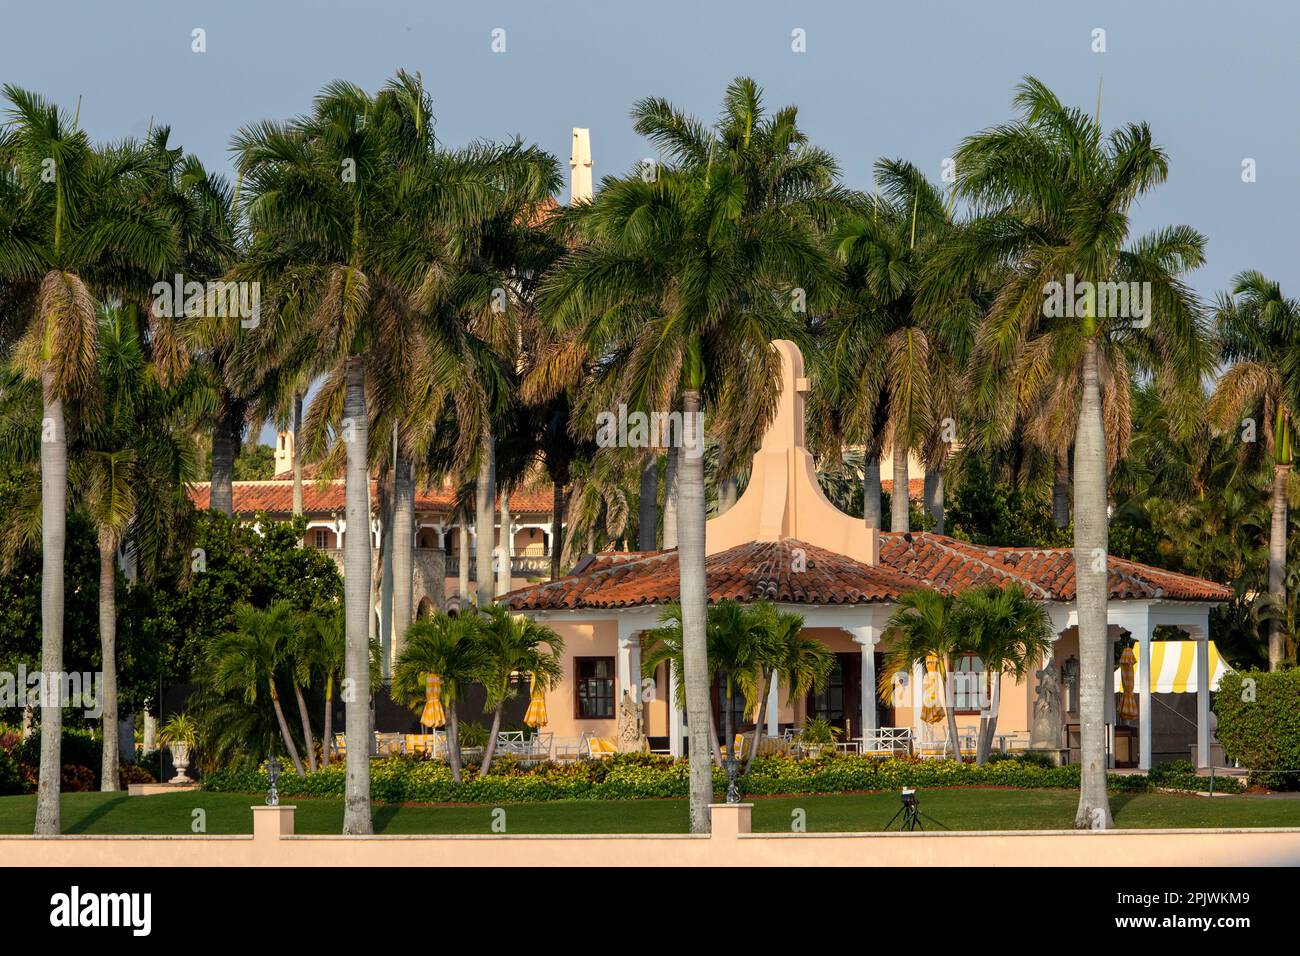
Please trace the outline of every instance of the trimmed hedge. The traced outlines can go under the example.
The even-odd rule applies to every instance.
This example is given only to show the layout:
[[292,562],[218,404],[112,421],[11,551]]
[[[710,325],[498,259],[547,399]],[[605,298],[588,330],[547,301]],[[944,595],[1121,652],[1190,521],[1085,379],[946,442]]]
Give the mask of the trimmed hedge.
[[[371,799],[381,803],[513,803],[587,799],[621,800],[688,796],[689,770],[687,761],[640,754],[622,754],[601,760],[523,767],[508,758],[497,761],[488,777],[478,780],[475,768],[468,768],[459,784],[452,781],[448,764],[402,756],[371,760]],[[930,788],[990,786],[1024,789],[1078,789],[1080,774],[1078,766],[1052,767],[1028,760],[1004,759],[978,766],[947,761],[873,758],[829,754],[817,759],[797,760],[778,756],[756,759],[752,772],[737,781],[742,794],[765,795],[897,790],[906,785]],[[345,772],[342,762],[301,777],[282,774],[277,789],[282,797],[343,797]],[[1155,786],[1172,789],[1205,789],[1206,781],[1193,774],[1169,773],[1158,782],[1143,775],[1111,775],[1108,786],[1114,791],[1143,792]],[[219,770],[204,776],[202,787],[209,791],[263,793],[269,786],[264,772]],[[725,773],[714,767],[714,790],[719,795],[725,793]],[[1225,792],[1241,789],[1237,782],[1225,780],[1215,786]]]
[[[1225,756],[1251,769],[1250,782],[1277,790],[1300,790],[1300,668],[1275,672],[1254,671],[1226,673],[1215,697],[1215,712],[1218,717],[1217,737],[1223,747]],[[1282,773],[1270,773],[1266,771],[1287,771]]]

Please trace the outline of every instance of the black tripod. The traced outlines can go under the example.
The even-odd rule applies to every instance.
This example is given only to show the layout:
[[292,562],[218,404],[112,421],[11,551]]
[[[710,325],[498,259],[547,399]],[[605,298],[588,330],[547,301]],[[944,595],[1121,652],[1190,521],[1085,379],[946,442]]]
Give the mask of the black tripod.
[[885,827],[888,832],[901,815],[900,831],[911,832],[918,830],[924,831],[923,819],[944,830],[950,830],[947,826],[919,810],[919,803],[914,790],[904,789],[901,796],[902,804],[894,816]]

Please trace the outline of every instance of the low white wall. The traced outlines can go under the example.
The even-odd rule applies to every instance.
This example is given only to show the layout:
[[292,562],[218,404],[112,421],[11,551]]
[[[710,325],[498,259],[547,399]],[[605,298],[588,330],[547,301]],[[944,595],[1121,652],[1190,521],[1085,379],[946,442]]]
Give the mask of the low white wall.
[[254,807],[254,836],[0,836],[0,857],[7,866],[490,866],[917,866],[1300,866],[1300,828],[1157,830],[798,834],[750,834],[749,805],[714,807],[714,832],[710,835],[614,835],[598,836],[490,835],[352,837],[293,835],[293,807]]

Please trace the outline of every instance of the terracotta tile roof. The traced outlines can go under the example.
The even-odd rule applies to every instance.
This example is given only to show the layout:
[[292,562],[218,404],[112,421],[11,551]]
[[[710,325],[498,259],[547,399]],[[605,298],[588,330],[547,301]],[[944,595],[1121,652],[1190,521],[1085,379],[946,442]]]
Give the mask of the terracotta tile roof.
[[[1033,596],[1043,600],[1073,601],[1075,597],[1074,558],[1071,548],[1030,549],[982,546],[945,536],[919,532],[910,534],[881,533],[880,562],[928,585],[947,591],[991,583],[1019,582]],[[1223,601],[1232,598],[1232,589],[1226,586],[1111,556],[1108,562],[1110,599],[1156,599]]]
[[[250,516],[260,510],[273,514],[290,514],[292,510],[292,481],[276,480],[262,481],[237,481],[233,483],[234,510],[236,514]],[[322,487],[317,481],[303,481],[304,512],[309,515],[342,512],[345,506],[344,480],[336,478]],[[512,514],[535,513],[549,513],[552,506],[552,490],[550,485],[512,494],[509,499]],[[451,489],[445,487],[431,490],[416,489],[415,511],[446,511],[452,506],[453,496]],[[192,486],[189,497],[201,511],[209,506],[210,482],[201,482]],[[370,490],[372,502],[377,497],[376,482],[372,480]]]
[[[924,496],[924,478],[909,478],[908,487],[909,499],[917,501],[922,501]],[[881,479],[881,488],[882,492],[892,494],[893,484],[893,479]]]
[[[822,548],[787,538],[779,541],[753,542],[709,556],[706,560],[706,583],[710,602],[729,599],[745,602],[762,599],[805,604],[855,604],[891,600],[915,586],[914,581],[888,568],[871,566]],[[674,601],[679,597],[678,550],[652,552],[600,554],[585,559],[569,577],[513,591],[501,598],[515,609],[617,608]],[[795,548],[805,551],[806,570],[794,572]]]
[[[989,548],[930,533],[900,534],[881,534],[881,564],[870,566],[819,547],[788,538],[775,542],[751,542],[707,557],[706,584],[709,601],[767,599],[798,604],[860,604],[892,601],[906,591],[923,585],[949,594],[974,586],[1019,584],[1036,600],[1074,601],[1073,555],[1070,549]],[[605,553],[586,558],[569,577],[512,591],[501,599],[517,610],[617,608],[669,602],[679,597],[679,570],[677,550],[640,553]],[[1222,601],[1233,596],[1230,587],[1110,557],[1110,598]],[[793,572],[793,551],[798,547],[806,553],[807,567],[803,572]]]

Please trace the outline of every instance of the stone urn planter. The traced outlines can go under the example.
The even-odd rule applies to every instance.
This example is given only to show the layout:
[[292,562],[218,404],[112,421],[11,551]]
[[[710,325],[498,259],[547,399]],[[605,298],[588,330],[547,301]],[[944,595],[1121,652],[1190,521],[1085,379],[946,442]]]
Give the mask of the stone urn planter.
[[167,745],[172,758],[176,774],[169,782],[173,784],[187,784],[193,781],[186,775],[189,767],[190,748],[187,743],[175,742]]
[[175,785],[184,785],[194,783],[187,773],[190,763],[190,758],[197,741],[197,729],[193,722],[187,715],[177,714],[168,720],[159,733],[159,741],[171,754],[176,774],[168,783]]

